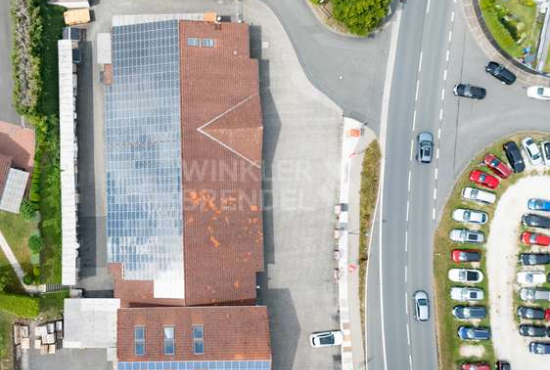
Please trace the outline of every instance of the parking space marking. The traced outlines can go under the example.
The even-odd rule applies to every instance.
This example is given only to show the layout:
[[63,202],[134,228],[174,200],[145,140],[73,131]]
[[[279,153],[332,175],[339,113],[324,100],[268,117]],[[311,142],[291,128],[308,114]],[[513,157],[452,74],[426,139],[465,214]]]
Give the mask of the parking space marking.
[[418,101],[419,91],[419,86],[420,82],[421,81],[417,80],[416,86],[415,101]]
[[418,67],[418,72],[421,72],[422,62],[423,53],[421,50],[420,53]]
[[410,194],[411,186],[411,175],[412,171],[410,170],[409,169],[408,178],[408,191]]
[[417,113],[415,109],[413,112],[413,113],[412,131],[414,132],[415,130],[416,121],[416,117]]
[[412,161],[413,155],[413,151],[414,141],[415,140],[411,139],[410,150],[410,161]]

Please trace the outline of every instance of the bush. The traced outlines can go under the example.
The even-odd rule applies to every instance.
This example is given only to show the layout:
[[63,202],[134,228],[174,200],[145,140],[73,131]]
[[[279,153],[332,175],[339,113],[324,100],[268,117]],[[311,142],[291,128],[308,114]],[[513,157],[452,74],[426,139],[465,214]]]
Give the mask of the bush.
[[34,277],[30,274],[26,274],[23,279],[23,283],[27,285],[31,285],[33,283],[34,279]]
[[37,235],[33,235],[29,238],[28,245],[32,252],[36,254],[40,253],[43,247],[43,242],[40,236]]
[[39,300],[33,297],[28,296],[0,293],[0,310],[10,313],[17,316],[21,318],[35,318],[39,313]]
[[365,35],[369,34],[379,26],[382,20],[386,17],[391,0],[331,0],[333,5],[333,14],[335,19],[343,23],[348,29],[352,33],[359,35]]
[[26,200],[24,200],[21,205],[20,209],[20,213],[23,219],[28,220],[30,220],[35,216],[37,209],[33,204]]
[[33,266],[33,274],[35,278],[40,277],[40,268],[39,266],[35,266],[34,268]]
[[522,49],[516,43],[508,31],[501,22],[500,19],[507,14],[507,10],[502,7],[494,6],[494,0],[480,0],[479,2],[485,22],[495,40],[502,49],[512,56],[517,58],[522,55]]

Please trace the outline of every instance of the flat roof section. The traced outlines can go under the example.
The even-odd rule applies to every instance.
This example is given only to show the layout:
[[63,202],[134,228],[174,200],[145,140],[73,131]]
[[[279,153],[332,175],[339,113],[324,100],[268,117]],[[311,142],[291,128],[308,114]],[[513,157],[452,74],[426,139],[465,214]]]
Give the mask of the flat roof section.
[[75,126],[75,113],[73,71],[73,49],[71,40],[58,40],[59,91],[60,119],[60,157],[61,179],[61,208],[62,238],[62,285],[75,285],[77,274],[76,265],[77,251],[79,247],[77,236],[76,180],[75,168],[77,159],[77,152]]
[[184,299],[184,274],[181,165],[181,140],[180,107],[179,26],[177,21],[162,22],[112,27],[112,84],[105,87],[105,129],[107,193],[107,246],[108,262],[122,264],[122,275],[125,280],[152,280],[154,284],[154,298]]
[[0,210],[18,214],[28,181],[29,173],[17,169],[11,168],[8,173],[7,179],[3,190],[0,202]]

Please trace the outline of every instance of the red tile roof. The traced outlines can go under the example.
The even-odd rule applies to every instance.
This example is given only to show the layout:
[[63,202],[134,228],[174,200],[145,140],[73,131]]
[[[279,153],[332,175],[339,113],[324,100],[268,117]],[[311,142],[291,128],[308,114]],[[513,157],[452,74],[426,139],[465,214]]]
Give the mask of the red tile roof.
[[[182,21],[180,25],[182,145],[184,203],[184,260],[186,305],[233,304],[252,304],[256,297],[256,273],[263,270],[263,230],[261,188],[261,167],[263,131],[259,89],[259,73],[257,60],[251,59],[249,53],[249,29],[247,24],[228,23],[216,24],[211,23]],[[188,37],[214,40],[214,47],[187,46]]]
[[13,161],[12,166],[19,168],[31,173],[34,166],[35,142],[35,137],[34,130],[26,128],[10,123],[0,121],[0,153],[12,157]]
[[[119,309],[118,314],[117,345],[117,356],[119,361],[173,361],[260,360],[271,360],[271,352],[267,308],[262,306],[246,306],[244,307],[189,307],[167,308],[139,308]],[[173,326],[175,330],[175,355],[164,355],[163,326]],[[134,352],[134,326],[145,326],[145,356],[136,356]],[[192,325],[202,325],[204,330],[204,355],[194,355]]]
[[8,156],[0,154],[0,198],[2,194],[4,189],[4,188],[8,175],[12,162],[12,158]]

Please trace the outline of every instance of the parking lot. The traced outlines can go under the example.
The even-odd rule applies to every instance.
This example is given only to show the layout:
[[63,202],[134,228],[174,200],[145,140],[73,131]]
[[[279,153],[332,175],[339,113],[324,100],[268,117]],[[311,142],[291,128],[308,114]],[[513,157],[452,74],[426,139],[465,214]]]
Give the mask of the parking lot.
[[[260,303],[269,306],[274,369],[340,369],[339,348],[312,349],[308,343],[310,332],[338,328],[337,285],[333,278],[332,211],[337,198],[339,174],[339,142],[341,135],[342,113],[339,108],[312,86],[304,74],[289,40],[280,23],[267,6],[259,1],[247,1],[241,10],[233,0],[192,0],[183,2],[172,0],[152,3],[146,0],[124,1],[102,0],[93,8],[95,21],[87,27],[87,41],[84,45],[84,63],[79,70],[78,127],[80,160],[79,169],[81,198],[80,217],[82,241],[82,279],[80,283],[90,296],[108,296],[112,294],[112,286],[106,270],[105,231],[105,172],[103,164],[103,89],[99,82],[99,68],[94,64],[96,33],[109,31],[112,16],[116,14],[185,13],[212,11],[235,18],[243,15],[244,21],[254,25],[251,30],[253,56],[260,59],[262,105],[264,121],[264,221],[266,272],[260,279]],[[86,369],[103,369],[102,365],[90,365]]]

